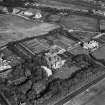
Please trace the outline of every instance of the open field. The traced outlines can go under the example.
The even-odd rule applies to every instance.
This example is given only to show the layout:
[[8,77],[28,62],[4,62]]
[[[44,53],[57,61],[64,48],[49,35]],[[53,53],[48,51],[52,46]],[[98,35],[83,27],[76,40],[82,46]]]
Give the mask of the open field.
[[87,90],[74,98],[65,104],[63,105],[105,105],[105,79],[101,81]]
[[84,16],[70,15],[72,16],[67,16],[66,18],[66,16],[61,19],[61,24],[62,24],[67,28],[72,29],[76,29],[88,31],[96,31],[97,29],[97,20],[93,19],[94,18],[82,17]]
[[6,44],[8,44],[6,43],[12,41],[16,40],[20,40],[25,38],[32,37],[39,35],[41,35],[47,33],[47,32],[59,27],[59,26],[55,24],[45,23],[36,24],[33,22],[26,20],[25,20],[22,18],[17,16],[9,15],[0,15],[0,46],[2,46]]
[[98,30],[98,26],[97,19],[89,17],[83,16],[74,15],[64,16],[55,15],[51,15],[49,18],[50,21],[54,22],[58,21],[58,23],[65,27],[69,29],[74,29],[78,30],[91,31],[96,32]]
[[92,54],[96,59],[103,60],[101,59],[105,60],[105,45],[103,46],[97,50]]

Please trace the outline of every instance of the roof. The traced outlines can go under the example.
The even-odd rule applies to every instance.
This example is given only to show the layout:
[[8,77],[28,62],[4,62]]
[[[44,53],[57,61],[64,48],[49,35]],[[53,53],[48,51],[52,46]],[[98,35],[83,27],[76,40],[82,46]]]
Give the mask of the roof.
[[30,9],[26,9],[25,11],[35,14],[39,12],[40,14],[41,12],[41,11],[37,9],[36,9],[28,8]]
[[4,59],[0,58],[0,71],[3,71],[7,69],[11,69],[12,68],[9,64],[7,60],[2,60]]

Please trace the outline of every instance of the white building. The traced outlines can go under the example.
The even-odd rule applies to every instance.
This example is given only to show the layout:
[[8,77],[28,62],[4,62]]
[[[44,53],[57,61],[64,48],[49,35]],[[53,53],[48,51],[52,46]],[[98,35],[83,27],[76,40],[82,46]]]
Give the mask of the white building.
[[24,16],[28,17],[32,17],[32,19],[36,20],[40,20],[42,17],[41,11],[40,10],[32,9],[31,8],[29,9],[24,11],[23,14]]
[[38,10],[33,18],[35,19],[39,19],[42,18],[42,15]]
[[11,69],[12,68],[7,61],[2,59],[1,57],[0,60],[0,71],[6,70],[7,69]]
[[93,52],[94,51],[98,48],[99,48],[99,43],[93,40],[89,42],[85,42],[83,46],[83,48],[89,50]]
[[53,75],[52,70],[45,66],[41,66],[41,68],[43,68],[46,72],[48,77],[52,75],[52,73]]
[[57,69],[58,69],[64,65],[65,61],[66,60],[64,60],[59,56],[58,55],[58,54],[62,54],[67,50],[60,48],[61,47],[54,45],[56,46],[52,46],[52,47],[48,53],[47,52],[45,57],[47,62],[47,64],[48,64],[50,68]]
[[32,16],[33,14],[33,13],[29,11],[25,11],[23,14],[27,16]]

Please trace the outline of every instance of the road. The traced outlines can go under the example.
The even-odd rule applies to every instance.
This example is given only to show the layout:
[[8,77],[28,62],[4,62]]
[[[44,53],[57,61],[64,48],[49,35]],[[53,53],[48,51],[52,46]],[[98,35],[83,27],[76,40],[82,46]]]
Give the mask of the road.
[[63,105],[67,102],[69,101],[76,96],[83,92],[90,87],[94,85],[100,81],[104,79],[105,79],[105,74],[103,74],[103,75],[91,82],[92,83],[87,84],[76,91],[72,93],[66,97],[55,104],[53,105]]

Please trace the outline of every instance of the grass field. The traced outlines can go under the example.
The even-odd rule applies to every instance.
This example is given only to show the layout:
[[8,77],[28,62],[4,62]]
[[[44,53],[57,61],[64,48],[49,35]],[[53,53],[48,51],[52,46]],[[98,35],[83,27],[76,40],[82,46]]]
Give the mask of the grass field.
[[87,90],[74,98],[70,101],[63,105],[105,105],[105,79],[101,81]]
[[46,34],[47,32],[59,27],[59,26],[55,24],[45,23],[36,24],[33,22],[26,20],[25,20],[22,18],[17,16],[9,15],[0,15],[0,46],[2,46],[6,44],[8,42],[15,40],[20,40],[25,38],[32,37],[39,35]]
[[105,45],[101,47],[92,54],[96,59],[105,59]]
[[61,19],[61,24],[62,24],[67,28],[72,29],[76,29],[88,31],[96,31],[97,29],[97,20],[92,18],[84,17],[82,16],[72,15],[70,16],[66,16]]

